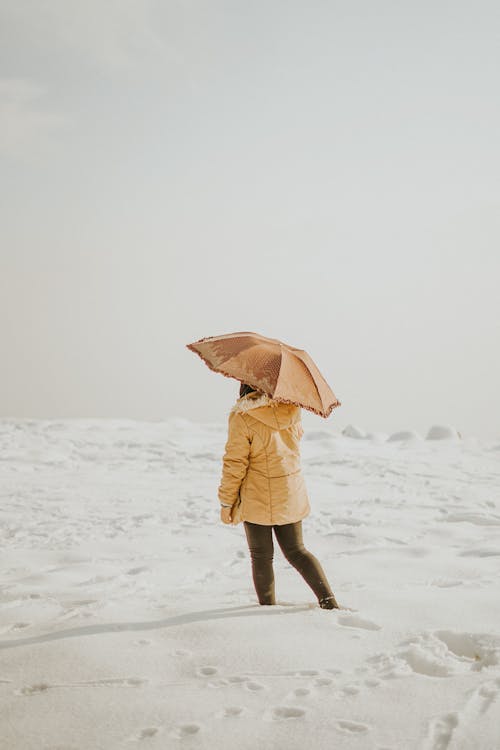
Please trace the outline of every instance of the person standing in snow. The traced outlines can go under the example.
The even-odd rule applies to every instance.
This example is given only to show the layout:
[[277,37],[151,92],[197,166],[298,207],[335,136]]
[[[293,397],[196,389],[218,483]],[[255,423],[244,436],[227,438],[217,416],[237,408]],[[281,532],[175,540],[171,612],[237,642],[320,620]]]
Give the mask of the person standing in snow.
[[221,521],[226,524],[234,523],[233,513],[238,501],[251,558],[253,580],[259,603],[263,605],[276,605],[273,563],[273,532],[286,559],[300,573],[317,597],[320,607],[326,609],[339,609],[338,604],[319,561],[304,545],[302,535],[302,521],[310,512],[310,504],[300,465],[300,440],[303,434],[300,406],[275,401],[264,392],[242,382],[238,399],[229,413],[228,432],[218,496],[221,506]]

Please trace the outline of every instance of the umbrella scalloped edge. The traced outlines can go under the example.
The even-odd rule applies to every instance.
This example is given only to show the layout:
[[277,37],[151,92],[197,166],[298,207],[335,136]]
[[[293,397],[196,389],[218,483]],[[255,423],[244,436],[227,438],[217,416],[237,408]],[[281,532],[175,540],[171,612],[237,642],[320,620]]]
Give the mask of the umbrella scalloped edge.
[[[235,376],[220,369],[213,367],[211,363],[195,348],[194,344],[186,344],[186,347],[198,355],[211,370],[216,373],[221,374],[225,377],[235,380],[241,383],[246,383],[260,390],[262,390],[259,385],[236,377]],[[305,406],[295,401],[279,398],[274,400],[284,403],[292,404],[298,406],[314,413],[324,418],[328,418],[333,410],[341,405],[340,401],[330,405],[325,412],[319,410],[309,406]],[[271,398],[275,398],[271,394],[267,394]],[[200,343],[198,341],[194,343]]]

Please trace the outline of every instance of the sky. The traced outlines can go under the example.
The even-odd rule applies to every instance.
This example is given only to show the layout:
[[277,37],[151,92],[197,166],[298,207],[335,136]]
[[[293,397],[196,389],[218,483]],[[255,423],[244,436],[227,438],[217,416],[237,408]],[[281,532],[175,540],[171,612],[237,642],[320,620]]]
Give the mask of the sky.
[[[424,436],[432,424],[451,424],[465,436],[500,438],[500,293],[500,107],[498,87],[500,64],[500,6],[494,0],[341,2],[280,0],[226,1],[0,0],[0,335],[3,363],[0,369],[0,417],[41,418],[104,417],[159,420],[177,416],[203,422],[225,422],[240,385],[211,371],[185,345],[203,337],[250,330],[307,350],[342,404],[326,421],[340,430],[350,423],[372,432],[414,429]],[[326,420],[304,411],[304,427],[321,429]]]

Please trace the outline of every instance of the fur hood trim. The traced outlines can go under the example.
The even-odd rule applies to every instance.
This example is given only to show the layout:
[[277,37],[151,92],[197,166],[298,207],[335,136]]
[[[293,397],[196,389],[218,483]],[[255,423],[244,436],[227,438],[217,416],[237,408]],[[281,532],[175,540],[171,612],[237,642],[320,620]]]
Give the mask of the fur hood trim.
[[268,394],[264,393],[258,394],[254,393],[250,393],[238,399],[229,412],[242,412],[257,408],[264,406],[270,406],[275,407],[282,403],[273,399]]
[[255,419],[271,428],[273,430],[280,430],[289,428],[294,424],[300,422],[301,418],[300,408],[296,405],[279,401],[274,399],[265,393],[250,393],[236,401],[231,410],[230,413],[246,412]]

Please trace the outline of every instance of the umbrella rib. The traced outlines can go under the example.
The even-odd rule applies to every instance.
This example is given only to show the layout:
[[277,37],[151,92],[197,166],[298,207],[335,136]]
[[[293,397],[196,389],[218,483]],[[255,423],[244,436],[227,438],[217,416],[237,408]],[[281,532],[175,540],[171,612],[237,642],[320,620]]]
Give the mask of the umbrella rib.
[[293,353],[292,354],[292,355],[297,357],[303,364],[304,365],[311,376],[312,381],[317,392],[319,400],[323,408],[324,408],[323,400],[320,393],[316,383],[314,374],[311,371],[307,364],[300,356]]

